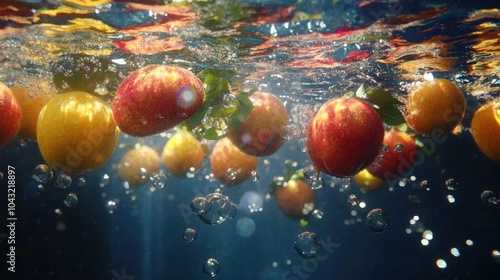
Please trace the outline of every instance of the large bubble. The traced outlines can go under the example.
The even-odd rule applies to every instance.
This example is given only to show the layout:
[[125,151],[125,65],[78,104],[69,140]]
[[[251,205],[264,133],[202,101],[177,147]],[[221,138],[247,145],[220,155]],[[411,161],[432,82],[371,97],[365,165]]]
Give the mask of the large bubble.
[[381,233],[385,231],[389,225],[390,223],[390,218],[388,213],[381,209],[377,208],[372,210],[368,213],[368,214],[366,218],[366,223],[371,232],[376,233]]
[[298,254],[304,259],[309,260],[315,258],[319,253],[322,247],[320,240],[316,234],[311,232],[307,232],[300,233],[296,238],[294,243],[294,247]]

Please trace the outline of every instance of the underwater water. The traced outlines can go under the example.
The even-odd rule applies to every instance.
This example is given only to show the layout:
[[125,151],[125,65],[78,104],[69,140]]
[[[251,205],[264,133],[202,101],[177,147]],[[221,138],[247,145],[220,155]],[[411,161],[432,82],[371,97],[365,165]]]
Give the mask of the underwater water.
[[[87,174],[66,174],[57,170],[47,171],[37,141],[19,136],[0,149],[1,221],[5,226],[0,227],[1,279],[214,279],[500,279],[500,164],[484,155],[473,140],[470,129],[473,114],[481,105],[497,98],[500,90],[500,4],[494,1],[298,0],[117,1],[99,0],[2,0],[0,4],[0,81],[11,87],[43,88],[60,94],[70,91],[86,91],[111,105],[118,85],[132,72],[151,64],[176,65],[196,73],[207,69],[230,75],[231,88],[237,91],[255,89],[272,93],[284,103],[293,125],[282,147],[275,154],[259,157],[258,167],[249,179],[231,188],[214,179],[208,157],[215,144],[214,140],[202,140],[207,154],[200,169],[184,178],[170,175],[162,162],[159,174],[139,187],[130,186],[119,174],[118,167],[124,154],[135,146],[148,145],[161,157],[163,148],[177,129],[146,137],[135,137],[120,133],[117,147],[102,168]],[[349,91],[356,91],[361,84],[371,89],[383,89],[402,102],[407,101],[409,90],[430,77],[450,80],[463,91],[467,106],[459,128],[438,138],[413,134],[423,156],[405,176],[389,181],[378,191],[363,191],[349,177],[340,178],[320,173],[322,188],[314,180],[315,203],[306,210],[311,213],[305,222],[287,217],[276,203],[274,188],[288,173],[311,166],[312,161],[304,149],[309,121],[320,105]],[[15,200],[10,196],[11,180],[15,180]],[[211,199],[212,207],[207,210],[201,202]],[[192,209],[204,209],[208,212],[199,216]]]

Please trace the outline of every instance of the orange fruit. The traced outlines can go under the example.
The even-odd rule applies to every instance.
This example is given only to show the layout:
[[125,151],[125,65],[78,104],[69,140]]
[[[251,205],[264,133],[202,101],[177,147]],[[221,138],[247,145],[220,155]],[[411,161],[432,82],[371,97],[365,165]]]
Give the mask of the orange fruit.
[[[224,184],[232,186],[247,180],[251,176],[251,172],[255,170],[258,164],[258,157],[250,156],[242,152],[227,138],[223,138],[217,142],[213,149],[210,157],[210,161],[212,172],[217,180]],[[234,178],[230,178],[227,173],[231,168],[234,172]]]
[[451,131],[460,123],[464,115],[466,107],[466,100],[461,90],[456,85],[449,81],[444,79],[436,79],[431,81],[425,81],[413,90],[409,95],[406,105],[407,112],[406,116],[406,120],[408,124],[413,130],[422,134],[429,135],[436,133],[443,134]]
[[291,218],[296,219],[307,218],[305,217],[309,216],[314,208],[315,198],[315,194],[314,190],[310,188],[308,184],[301,180],[289,180],[286,187],[282,186],[278,186],[275,192],[275,198],[278,205],[285,215]]
[[481,151],[489,158],[495,161],[500,161],[500,141],[499,143],[500,135],[500,104],[498,99],[495,101],[490,101],[482,106],[474,113],[471,124],[471,133],[475,142]]
[[93,171],[103,166],[111,156],[116,146],[120,132],[113,119],[111,109],[106,103],[97,97],[85,92],[76,91],[57,95],[50,100],[41,110],[36,128],[39,148],[44,159],[51,167],[66,173],[78,174]]
[[24,137],[32,139],[36,139],[36,130],[39,114],[44,105],[49,102],[51,98],[55,96],[56,94],[44,80],[35,80],[39,84],[28,87],[22,86],[15,86],[11,87],[13,93],[22,109],[22,125],[19,134]]
[[126,152],[123,156],[118,166],[118,171],[121,178],[125,181],[129,182],[130,185],[135,186],[139,186],[144,184],[148,181],[152,174],[158,172],[160,167],[160,158],[157,152],[151,148],[145,145],[132,149]]
[[367,169],[364,169],[352,177],[356,185],[361,188],[367,191],[374,191],[379,189],[383,186],[385,185],[385,181],[369,173]]
[[22,122],[22,112],[20,107],[18,103],[11,90],[4,84],[0,81],[0,148],[9,142],[14,139],[20,129]]
[[204,160],[204,150],[199,140],[193,136],[193,134],[187,131],[182,130],[175,133],[167,142],[163,150],[162,155],[163,161],[165,166],[170,173],[181,178],[187,177],[188,173],[194,174],[198,172],[202,165]]

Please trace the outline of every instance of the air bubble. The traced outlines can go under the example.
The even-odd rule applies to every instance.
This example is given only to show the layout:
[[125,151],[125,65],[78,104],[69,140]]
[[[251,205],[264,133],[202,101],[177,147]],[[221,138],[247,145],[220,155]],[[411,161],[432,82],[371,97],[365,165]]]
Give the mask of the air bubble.
[[53,174],[52,170],[48,166],[44,164],[41,164],[36,166],[33,172],[32,178],[36,181],[42,183],[46,183],[53,179]]
[[198,234],[197,234],[196,230],[195,230],[191,228],[187,228],[183,233],[183,238],[187,243],[191,243],[195,241],[197,238]]
[[387,145],[382,145],[380,149],[381,154],[382,153],[385,153],[389,151],[390,149],[391,148]]
[[204,264],[202,268],[204,274],[205,274],[211,277],[215,277],[218,273],[220,268],[219,262],[215,259],[213,258],[209,258]]
[[228,179],[233,180],[235,180],[237,175],[236,169],[235,171],[233,168],[228,168],[226,171],[226,175]]
[[205,213],[210,210],[210,204],[207,204],[205,197],[195,197],[192,201],[190,207],[193,213],[194,212],[196,214],[201,214]]
[[284,140],[289,141],[299,138],[301,135],[301,130],[299,126],[295,124],[291,124],[283,127],[283,129],[281,135]]
[[251,179],[253,182],[257,182],[259,180],[260,176],[260,175],[256,170],[252,170],[254,171],[251,171]]
[[404,146],[401,144],[396,144],[394,147],[393,151],[397,153],[399,153],[403,151]]
[[485,205],[490,206],[496,207],[499,206],[500,202],[500,201],[498,197],[493,191],[489,190],[486,190],[482,192],[481,196],[481,200]]
[[113,214],[116,210],[117,209],[117,205],[116,201],[112,200],[110,200],[105,203],[105,207],[106,209],[109,214]]
[[317,219],[322,219],[324,215],[324,213],[320,210],[316,209],[312,212],[312,216]]
[[357,205],[359,200],[358,199],[356,195],[355,194],[351,194],[347,199],[348,204],[351,206],[355,206]]
[[381,233],[385,231],[389,225],[390,223],[390,218],[388,213],[383,210],[379,208],[378,208],[371,210],[368,214],[366,218],[366,223],[368,227],[372,233]]
[[150,179],[154,187],[160,189],[164,188],[167,184],[169,178],[166,174],[162,173],[154,173]]
[[64,201],[64,204],[68,207],[72,207],[77,204],[78,200],[78,199],[77,195],[73,193],[69,193],[66,197]]
[[458,185],[460,185],[452,178],[451,178],[447,180],[446,179],[445,184],[448,190],[453,191],[458,189]]
[[322,247],[320,240],[316,234],[311,232],[307,232],[300,233],[296,238],[294,243],[294,247],[298,254],[303,258],[307,260],[310,260],[316,257],[319,253]]
[[71,185],[72,181],[71,177],[69,175],[65,174],[59,174],[56,180],[56,183],[59,188],[65,189],[69,187]]
[[310,180],[318,180],[319,178],[319,172],[314,165],[310,164],[306,166],[305,166],[303,170],[304,177]]

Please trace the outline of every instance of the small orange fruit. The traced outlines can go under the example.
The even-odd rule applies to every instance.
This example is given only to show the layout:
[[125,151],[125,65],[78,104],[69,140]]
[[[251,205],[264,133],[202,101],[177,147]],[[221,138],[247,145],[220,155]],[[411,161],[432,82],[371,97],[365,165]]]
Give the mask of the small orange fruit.
[[295,219],[299,219],[308,217],[311,213],[314,208],[315,198],[315,193],[306,182],[300,180],[294,179],[296,180],[289,180],[286,187],[282,186],[278,186],[275,192],[275,198],[278,205],[285,215],[291,218]]
[[495,101],[491,101],[482,106],[474,113],[471,125],[471,133],[475,142],[481,151],[489,158],[495,161],[500,161],[500,141],[499,143],[500,135],[500,104],[499,99]]
[[[258,164],[258,157],[250,156],[242,152],[227,138],[224,138],[219,140],[214,147],[210,157],[210,161],[212,172],[217,180],[226,185],[233,186],[246,180],[251,177],[251,172],[255,170]],[[232,173],[230,169],[234,170],[234,174],[227,174]],[[230,177],[234,175],[234,179]]]
[[137,186],[145,184],[149,179],[153,173],[158,172],[160,165],[160,158],[157,152],[151,148],[145,145],[129,150],[123,156],[118,166],[118,171],[120,176],[123,180],[128,181],[130,185]]
[[430,81],[425,81],[413,90],[409,95],[406,105],[407,112],[406,119],[409,126],[415,131],[422,134],[429,135],[436,133],[442,134],[452,131],[461,121],[464,115],[466,107],[466,100],[461,90],[456,85],[449,81],[444,79],[437,79]]
[[182,130],[177,132],[167,141],[162,154],[164,164],[168,171],[173,175],[183,178],[187,177],[188,173],[194,174],[198,172],[202,165],[204,160],[204,150],[199,140],[194,137],[193,134],[187,131]]

